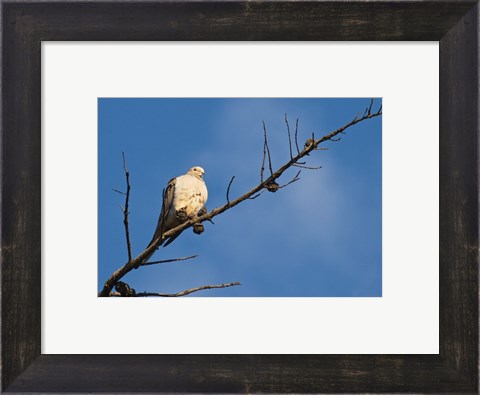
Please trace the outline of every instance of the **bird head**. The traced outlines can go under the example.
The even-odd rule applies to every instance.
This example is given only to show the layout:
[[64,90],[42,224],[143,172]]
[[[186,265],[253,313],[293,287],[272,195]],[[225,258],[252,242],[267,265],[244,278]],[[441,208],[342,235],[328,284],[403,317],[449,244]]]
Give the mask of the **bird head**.
[[203,168],[198,166],[195,166],[190,169],[189,168],[188,174],[194,175],[195,176],[199,178],[203,178],[203,176],[205,173],[204,169]]

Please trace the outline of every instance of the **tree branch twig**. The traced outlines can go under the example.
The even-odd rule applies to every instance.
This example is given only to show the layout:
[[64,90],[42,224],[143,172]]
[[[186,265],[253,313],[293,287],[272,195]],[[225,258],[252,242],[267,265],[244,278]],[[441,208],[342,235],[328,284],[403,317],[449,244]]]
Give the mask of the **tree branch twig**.
[[198,258],[198,254],[194,254],[196,255],[193,255],[185,257],[168,259],[163,260],[155,261],[150,262],[150,261],[142,263],[138,266],[146,266],[150,265],[167,263],[181,261],[183,261],[196,258],[197,256]]
[[230,283],[215,285],[207,285],[189,289],[176,293],[172,294],[162,293],[157,293],[145,292],[136,294],[137,297],[148,297],[152,296],[163,297],[179,297],[187,295],[196,292],[204,290],[224,288],[241,285],[240,282],[234,282]]
[[296,121],[295,136],[295,143],[297,152],[297,156],[300,152],[298,142],[298,125],[299,121],[298,117]]
[[301,164],[296,163],[291,166],[293,166],[305,169],[313,170],[317,170],[322,168],[322,166],[308,166]]
[[122,152],[123,168],[125,173],[127,190],[125,194],[115,189],[114,191],[125,195],[125,205],[123,208],[124,219],[123,221],[125,229],[126,240],[128,257],[128,261],[131,262],[132,260],[131,243],[130,239],[129,222],[128,218],[129,214],[129,208],[130,188],[131,190],[130,181],[130,176],[129,171],[126,165],[126,161],[124,152]]
[[289,147],[290,159],[293,159],[292,147],[292,143],[291,138],[290,129],[287,117],[287,115],[285,112],[285,121],[287,128],[288,137],[289,143]]
[[301,170],[299,170],[292,180],[287,183],[283,185],[278,188],[279,189],[283,188],[299,180],[300,180],[299,176],[301,172]]
[[122,292],[111,292],[109,296],[124,297],[124,296],[139,297],[179,297],[187,295],[196,292],[204,290],[224,288],[241,285],[241,282],[233,282],[231,283],[222,284],[216,285],[207,285],[189,289],[176,293],[171,294],[165,293],[144,292],[140,293],[136,293],[135,290],[131,289],[127,284],[123,283],[121,288]]
[[232,176],[230,181],[228,185],[226,195],[227,203],[230,203],[229,196],[230,188],[235,177],[236,176]]
[[266,150],[268,157],[268,163],[271,176],[273,175],[272,163],[271,159],[270,150],[268,145],[267,134],[266,126],[264,121],[262,121],[263,125],[264,135],[264,146],[266,149]]

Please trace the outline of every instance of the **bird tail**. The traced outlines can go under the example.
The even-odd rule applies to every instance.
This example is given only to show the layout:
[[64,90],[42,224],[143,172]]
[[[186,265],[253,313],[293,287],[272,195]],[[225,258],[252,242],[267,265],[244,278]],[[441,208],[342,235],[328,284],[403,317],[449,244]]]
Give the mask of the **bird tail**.
[[[177,234],[177,235],[170,237],[166,239],[158,245],[157,249],[161,246],[165,247],[172,243],[181,233]],[[147,245],[146,249],[150,247],[159,236],[160,238],[163,233],[163,232],[159,231],[161,232],[156,233],[153,237],[149,244]],[[144,262],[147,262],[150,257],[154,254],[156,250],[155,250],[149,254],[144,260]]]
[[167,239],[165,243],[164,242],[163,247],[166,247],[167,246],[175,240],[180,234],[180,233],[176,235]]
[[[157,228],[153,237],[145,249],[145,250],[149,248],[154,242],[157,238],[161,236],[162,232],[162,230],[159,223],[157,226]],[[147,262],[155,252],[157,250],[155,249],[143,259],[141,263],[136,266],[135,269],[136,269],[141,265]],[[159,246],[163,244],[162,242]]]
[[[157,248],[163,245],[163,247],[166,247],[167,246],[175,240],[179,235],[175,235],[177,236],[171,237],[162,242]],[[144,258],[142,263],[146,263],[156,251],[157,250],[154,250]],[[151,241],[146,248],[147,249],[151,246],[156,239],[157,237],[154,236],[154,237]],[[138,267],[139,266],[135,267],[138,268]]]
[[[155,233],[152,239],[148,245],[147,245],[146,249],[148,249],[154,242],[157,238],[161,236],[161,232],[155,232]],[[150,253],[150,254],[146,256],[143,262],[147,262],[156,251],[156,249]],[[162,242],[157,248],[161,246],[164,242]]]

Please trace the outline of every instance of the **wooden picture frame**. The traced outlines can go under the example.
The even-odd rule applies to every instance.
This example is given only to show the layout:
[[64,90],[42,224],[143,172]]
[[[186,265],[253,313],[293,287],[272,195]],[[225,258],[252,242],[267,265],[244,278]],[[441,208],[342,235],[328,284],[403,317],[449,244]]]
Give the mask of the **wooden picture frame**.
[[[398,1],[238,2],[234,1],[140,2],[77,2],[65,1],[49,2],[11,1],[2,3],[2,220],[1,224],[2,272],[2,390],[6,392],[266,392],[274,393],[383,392],[478,392],[478,193],[479,81],[478,77],[479,5],[476,1]],[[61,41],[274,40],[417,40],[440,41],[440,355],[41,355],[41,41]],[[106,330],[110,323],[97,322],[98,331]]]

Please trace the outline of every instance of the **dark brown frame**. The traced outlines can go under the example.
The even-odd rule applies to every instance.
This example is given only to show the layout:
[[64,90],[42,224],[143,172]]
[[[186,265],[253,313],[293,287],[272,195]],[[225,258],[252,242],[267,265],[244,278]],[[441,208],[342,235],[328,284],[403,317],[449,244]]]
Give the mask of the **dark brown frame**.
[[[2,221],[1,226],[2,290],[2,390],[6,392],[269,392],[277,393],[294,392],[478,392],[478,180],[479,92],[478,88],[479,4],[475,1],[393,1],[247,2],[65,2],[2,2],[2,46]],[[391,40],[431,40],[440,42],[440,355],[40,355],[41,326],[41,54],[40,45],[43,40]],[[122,330],[121,323],[97,322],[98,330]],[[125,334],[134,341],[138,333]]]

